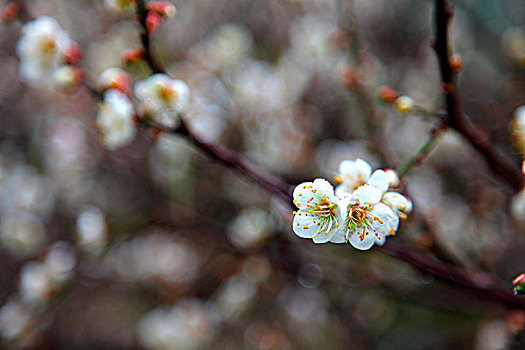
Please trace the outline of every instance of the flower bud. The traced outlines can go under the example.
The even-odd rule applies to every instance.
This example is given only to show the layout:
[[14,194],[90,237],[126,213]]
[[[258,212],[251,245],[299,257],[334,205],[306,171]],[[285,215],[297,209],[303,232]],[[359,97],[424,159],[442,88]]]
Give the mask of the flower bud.
[[72,65],[78,65],[83,56],[83,52],[80,46],[75,43],[72,43],[68,48],[65,54],[66,63]]
[[155,12],[162,16],[170,18],[174,16],[176,13],[176,9],[174,5],[170,2],[168,1],[153,1],[149,3],[148,3],[146,7],[146,10],[153,12]]
[[17,3],[16,2],[12,2],[10,3],[4,7],[0,14],[0,23],[9,23],[18,17],[19,13],[19,8]]
[[126,72],[119,68],[115,67],[110,67],[102,72],[99,77],[98,81],[99,85],[103,90],[112,89],[116,89],[126,94],[130,95],[131,91],[131,80],[129,76]]
[[525,273],[521,273],[523,274],[518,275],[512,282],[514,288],[513,289],[515,295],[518,295],[525,294]]
[[146,17],[146,30],[150,33],[154,32],[160,24],[162,20],[161,16],[158,12],[149,11]]
[[53,82],[56,87],[62,89],[66,89],[78,85],[81,81],[82,77],[82,73],[80,69],[74,68],[70,66],[64,66],[57,69],[53,74]]
[[134,49],[129,49],[122,52],[121,56],[123,60],[127,63],[133,63],[143,58],[144,56],[144,49],[142,48],[132,48]]
[[414,102],[412,98],[407,96],[402,96],[395,100],[394,106],[396,110],[400,113],[406,113],[411,112],[414,108]]
[[359,79],[358,73],[356,69],[352,67],[346,67],[342,72],[341,77],[341,81],[344,86],[349,89],[353,89],[354,88],[358,85]]
[[462,60],[460,56],[456,54],[455,54],[450,57],[449,62],[451,68],[453,72],[459,72],[462,68]]
[[393,103],[398,99],[400,95],[391,88],[388,86],[381,86],[379,90],[379,95],[382,100],[387,103]]

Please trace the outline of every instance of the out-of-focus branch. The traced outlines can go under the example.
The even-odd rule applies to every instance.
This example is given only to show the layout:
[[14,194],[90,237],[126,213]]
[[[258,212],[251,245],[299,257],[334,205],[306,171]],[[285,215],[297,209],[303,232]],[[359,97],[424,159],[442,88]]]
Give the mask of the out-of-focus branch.
[[219,145],[207,142],[189,128],[184,118],[181,118],[180,126],[173,132],[185,136],[196,145],[199,149],[205,153],[211,158],[219,162],[227,167],[236,169],[243,173],[250,178],[269,190],[280,195],[287,201],[291,201],[291,196],[293,187],[277,177],[263,172],[255,167],[256,166],[237,153]]
[[137,19],[140,24],[142,28],[141,36],[141,40],[144,50],[145,59],[149,64],[154,74],[155,73],[164,73],[165,71],[163,66],[158,60],[155,55],[154,50],[152,46],[150,33],[148,30],[146,21],[147,17],[146,0],[137,0]]
[[448,27],[453,14],[453,9],[448,0],[435,0],[435,9],[436,36],[433,45],[437,55],[439,64],[443,90],[445,94],[448,125],[463,135],[469,142],[486,160],[489,166],[495,174],[505,181],[517,191],[523,187],[523,177],[518,167],[514,166],[508,158],[502,153],[492,147],[489,137],[481,130],[469,121],[462,111],[457,94],[457,87],[450,64],[451,50],[449,46]]
[[444,130],[446,130],[447,126],[443,121],[440,121],[431,129],[429,138],[425,143],[413,157],[405,163],[396,168],[399,177],[401,177],[407,173],[412,167],[422,162],[432,150],[436,144],[439,137]]
[[385,144],[387,139],[385,131],[381,124],[381,120],[378,118],[375,98],[361,81],[359,76],[360,72],[360,68],[366,59],[361,46],[358,28],[355,18],[352,13],[352,4],[348,3],[345,8],[342,0],[339,0],[339,7],[340,17],[338,25],[339,29],[343,32],[348,47],[355,60],[355,68],[353,71],[357,75],[356,79],[352,79],[352,84],[347,88],[355,94],[361,109],[365,115],[368,132],[376,151],[380,156],[385,164],[391,167],[395,164],[395,158],[389,147]]
[[467,276],[464,270],[449,264],[444,263],[425,255],[418,253],[390,240],[386,242],[384,246],[376,248],[400,259],[421,270],[425,271],[449,281],[454,282],[465,287],[475,289],[481,296],[490,300],[498,300],[508,307],[525,309],[525,301],[513,295],[505,289],[495,286],[489,275],[477,276]]

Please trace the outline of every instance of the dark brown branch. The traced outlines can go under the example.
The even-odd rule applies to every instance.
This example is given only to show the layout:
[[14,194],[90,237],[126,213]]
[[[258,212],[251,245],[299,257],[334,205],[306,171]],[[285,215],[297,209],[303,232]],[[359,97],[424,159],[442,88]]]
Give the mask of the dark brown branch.
[[[466,276],[464,270],[449,264],[446,264],[430,257],[413,251],[392,241],[387,241],[385,245],[381,247],[377,247],[377,249],[402,260],[419,269],[430,273],[441,278],[468,288],[477,290],[478,293],[489,300],[499,300],[505,305],[509,307],[516,308],[525,309],[525,300],[515,297],[510,291],[510,286],[508,290],[494,285],[495,282],[490,280],[490,275],[477,276]],[[475,280],[480,279],[480,281]]]
[[148,63],[152,69],[153,73],[165,73],[165,70],[163,66],[157,59],[154,52],[151,41],[151,37],[146,24],[147,13],[145,0],[138,0],[137,5],[137,19],[140,24],[142,28],[141,37],[141,42],[144,48],[144,58]]
[[489,137],[481,130],[469,121],[463,113],[457,95],[457,87],[454,75],[450,66],[449,60],[451,55],[451,51],[449,47],[448,30],[450,20],[453,15],[453,7],[449,4],[448,0],[435,0],[435,9],[436,35],[433,45],[436,52],[439,64],[441,77],[446,100],[447,119],[449,126],[463,135],[469,142],[486,160],[489,166],[495,174],[505,181],[517,191],[523,187],[523,177],[518,167],[513,165],[511,161],[502,153],[492,147]]
[[272,192],[279,194],[284,199],[291,202],[293,187],[277,177],[267,174],[256,168],[256,166],[235,152],[227,149],[219,145],[209,143],[196,134],[188,127],[184,118],[181,118],[181,125],[173,132],[185,136],[194,143],[197,147],[211,158],[221,163],[228,168],[233,168],[238,170]]

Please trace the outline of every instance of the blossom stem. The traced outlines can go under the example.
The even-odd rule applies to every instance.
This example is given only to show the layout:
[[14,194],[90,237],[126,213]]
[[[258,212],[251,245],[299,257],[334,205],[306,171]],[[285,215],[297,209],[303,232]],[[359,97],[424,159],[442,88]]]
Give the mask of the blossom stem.
[[449,43],[448,30],[449,24],[453,14],[453,9],[448,0],[435,0],[435,12],[436,34],[433,46],[437,56],[439,64],[443,91],[445,95],[447,115],[447,120],[450,127],[456,130],[464,136],[469,142],[486,160],[489,166],[495,174],[505,181],[517,191],[523,187],[523,177],[518,167],[514,166],[507,156],[492,147],[490,139],[488,135],[469,121],[462,111],[457,94],[457,85],[455,81],[455,75],[452,70],[449,61],[452,54]]

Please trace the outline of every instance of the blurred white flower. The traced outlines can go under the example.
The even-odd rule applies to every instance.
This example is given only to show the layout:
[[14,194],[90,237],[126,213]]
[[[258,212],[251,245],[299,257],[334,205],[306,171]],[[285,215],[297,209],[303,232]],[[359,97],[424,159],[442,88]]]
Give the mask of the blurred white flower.
[[215,322],[214,317],[208,308],[202,304],[199,300],[193,299],[186,299],[179,302],[170,309],[163,308],[159,308],[152,310],[144,315],[139,322],[137,326],[137,330],[139,341],[144,348],[154,350],[176,350],[183,349],[188,350],[201,349],[208,345],[213,338],[215,331]]
[[104,0],[104,6],[108,9],[117,14],[130,14],[135,12],[136,8],[136,0]]
[[0,309],[0,334],[3,339],[12,340],[21,335],[28,326],[31,321],[32,316],[28,306],[24,305],[19,299],[10,298]]
[[195,58],[202,62],[208,67],[214,70],[222,71],[227,68],[233,67],[245,58],[251,52],[253,44],[253,39],[251,34],[245,26],[233,23],[226,23],[219,27],[205,42],[198,44],[194,51]]
[[52,243],[45,257],[44,263],[49,275],[54,283],[58,286],[68,280],[71,276],[76,263],[76,256],[74,248],[70,243],[63,241]]
[[125,145],[133,141],[135,135],[136,127],[133,117],[133,106],[125,94],[112,88],[104,93],[104,100],[101,102],[96,119],[96,124],[102,133],[102,142],[108,149],[112,150]]
[[371,248],[375,242],[382,246],[385,242],[385,237],[389,235],[394,235],[397,230],[399,223],[399,219],[392,209],[385,204],[381,203],[382,195],[381,190],[374,186],[366,184],[356,189],[350,197],[347,197],[341,201],[341,206],[346,218],[344,224],[341,229],[332,237],[331,242],[336,243],[349,243],[356,248],[360,250],[366,250]]
[[1,230],[0,235],[1,244],[8,249],[11,254],[22,257],[29,257],[34,255],[39,252],[46,240],[44,228],[42,220],[38,217],[28,213],[20,211],[10,211],[3,214],[0,223]]
[[13,210],[22,210],[45,218],[54,208],[54,195],[53,187],[46,177],[39,174],[35,168],[25,165],[21,165],[16,167],[10,172],[9,176],[0,188],[1,207],[6,211]]
[[225,321],[232,322],[238,319],[249,306],[257,292],[257,285],[254,280],[242,275],[235,275],[223,283],[219,289],[215,298],[215,302],[217,310]]
[[20,273],[19,288],[19,292],[25,303],[39,305],[45,304],[51,295],[54,286],[52,278],[45,264],[40,262],[31,261],[23,265]]
[[182,80],[173,80],[163,74],[154,74],[148,78],[135,84],[135,94],[141,102],[141,110],[143,114],[161,125],[165,127],[172,128],[178,125],[178,115],[185,112],[190,100],[190,89]]
[[131,88],[131,79],[128,74],[123,70],[117,67],[111,67],[106,69],[99,75],[98,80],[98,84],[102,90],[111,89],[115,89],[119,90],[124,93],[130,92]]
[[324,243],[329,242],[342,224],[341,210],[338,199],[335,197],[332,185],[327,181],[323,179],[317,179],[312,182],[306,182],[299,185],[294,189],[293,198],[293,202],[299,209],[295,214],[293,222],[293,230],[299,237],[306,238],[312,238],[315,243]]
[[521,220],[525,221],[525,188],[524,188],[512,198],[510,209],[510,212],[513,217],[517,220]]
[[68,34],[62,30],[60,26],[55,19],[45,16],[41,16],[34,20],[25,24],[22,29],[22,36],[17,45],[17,51],[20,58],[20,75],[22,80],[26,83],[33,86],[40,86],[51,83],[55,70],[64,64],[67,50],[71,47],[72,42]]
[[107,271],[110,273],[117,273],[121,278],[131,281],[140,281],[146,283],[160,279],[165,283],[181,285],[192,281],[197,275],[200,266],[198,256],[194,250],[189,246],[183,243],[174,241],[171,237],[163,234],[152,234],[145,236],[140,236],[113,248],[106,254],[104,263]]
[[107,228],[104,214],[100,210],[100,209],[94,206],[88,206],[82,208],[77,220],[77,241],[80,248],[84,251],[90,254],[96,255],[100,254],[106,245],[107,241]]
[[274,227],[274,222],[272,216],[267,212],[258,208],[253,207],[244,210],[239,213],[237,217],[232,220],[227,229],[228,236],[234,245],[240,248],[252,248],[257,246],[266,240],[272,234]]

